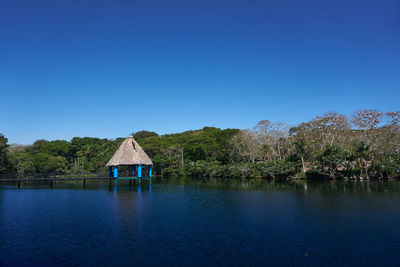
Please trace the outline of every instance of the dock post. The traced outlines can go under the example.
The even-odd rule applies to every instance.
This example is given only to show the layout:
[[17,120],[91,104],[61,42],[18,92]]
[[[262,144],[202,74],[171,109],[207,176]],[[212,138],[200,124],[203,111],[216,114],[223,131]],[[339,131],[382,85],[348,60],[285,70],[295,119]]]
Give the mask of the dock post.
[[129,178],[129,184],[131,187],[132,182],[131,178],[130,180]]
[[51,178],[50,183],[50,188],[53,188],[53,180]]
[[152,165],[149,165],[149,183],[151,184],[152,170]]
[[[142,176],[142,166],[140,163],[138,166],[138,178],[141,178]],[[140,179],[139,180],[140,182]]]
[[114,178],[118,178],[118,168],[116,165],[114,168]]
[[86,179],[83,179],[83,188],[85,188],[86,183]]
[[142,166],[140,163],[138,166],[138,179],[139,185],[141,183],[142,171]]
[[110,178],[109,180],[109,184],[111,187],[112,182],[112,178]]
[[18,190],[20,188],[20,184],[21,182],[22,181],[18,180],[18,186],[17,184]]

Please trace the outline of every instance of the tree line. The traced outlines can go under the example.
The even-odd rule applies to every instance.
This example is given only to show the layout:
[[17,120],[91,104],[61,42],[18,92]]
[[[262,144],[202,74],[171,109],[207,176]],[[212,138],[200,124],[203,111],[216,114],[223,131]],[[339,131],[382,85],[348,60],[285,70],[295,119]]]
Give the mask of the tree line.
[[[360,110],[353,113],[349,118],[342,114],[330,112],[292,127],[283,122],[260,121],[251,129],[242,130],[236,129],[222,129],[211,127],[174,134],[159,135],[155,132],[141,131],[132,135],[152,159],[154,164],[154,174],[166,176],[178,176],[182,175],[204,177],[256,177],[277,179],[294,177],[310,179],[314,178],[339,179],[400,178],[400,112],[382,112],[375,110]],[[114,140],[85,137],[75,137],[71,141],[59,140],[51,141],[39,140],[29,146],[8,146],[6,137],[0,134],[0,173],[13,173],[21,175],[32,173],[58,173],[63,174],[89,172],[107,172],[105,165],[125,138],[118,138]]]

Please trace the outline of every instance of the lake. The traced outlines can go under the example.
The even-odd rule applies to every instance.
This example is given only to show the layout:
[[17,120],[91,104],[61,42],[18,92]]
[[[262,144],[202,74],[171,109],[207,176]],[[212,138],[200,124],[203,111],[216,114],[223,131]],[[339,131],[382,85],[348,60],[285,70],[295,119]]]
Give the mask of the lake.
[[18,190],[15,184],[0,183],[0,265],[144,265],[191,266],[327,265],[400,265],[400,185],[399,181],[326,182],[242,180],[200,179],[184,178],[154,179],[153,184],[131,185],[126,181],[110,186],[107,181],[88,181],[84,189],[81,183],[56,182],[51,189],[47,183],[23,183]]

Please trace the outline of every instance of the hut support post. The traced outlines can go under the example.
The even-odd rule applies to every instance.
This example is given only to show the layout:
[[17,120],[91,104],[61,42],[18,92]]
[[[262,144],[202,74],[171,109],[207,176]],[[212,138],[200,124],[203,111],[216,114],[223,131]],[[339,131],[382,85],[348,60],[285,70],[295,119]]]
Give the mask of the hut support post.
[[149,183],[151,184],[152,170],[152,165],[149,165],[148,170],[149,168]]
[[[138,166],[138,178],[141,178],[142,176],[142,166],[140,163]],[[140,179],[139,180],[140,182]]]
[[116,165],[114,168],[114,178],[118,178],[118,168]]

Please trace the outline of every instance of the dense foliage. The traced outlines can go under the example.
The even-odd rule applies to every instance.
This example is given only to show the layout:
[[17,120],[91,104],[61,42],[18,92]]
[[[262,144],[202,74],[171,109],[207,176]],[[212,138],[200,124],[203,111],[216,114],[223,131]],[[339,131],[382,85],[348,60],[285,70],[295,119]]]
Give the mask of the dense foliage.
[[[204,177],[258,177],[278,179],[293,177],[339,179],[400,178],[400,112],[388,112],[384,114],[375,110],[363,110],[355,112],[349,120],[346,116],[333,112],[327,113],[310,121],[291,127],[281,122],[274,123],[267,120],[261,121],[251,130],[227,129],[223,130],[212,127],[204,127],[203,129],[159,136],[156,132],[141,131],[132,134],[154,162],[154,174],[169,176],[186,175]],[[76,137],[70,141],[58,140],[54,141],[38,140],[33,145],[25,147],[9,147],[4,136],[0,134],[0,173],[16,173],[22,175],[29,173],[63,173],[106,172],[105,165],[125,138],[113,140],[86,137],[82,138]]]
[[0,173],[6,173],[10,171],[11,171],[11,165],[9,161],[9,157],[7,141],[8,141],[7,138],[4,137],[4,135],[0,134]]

